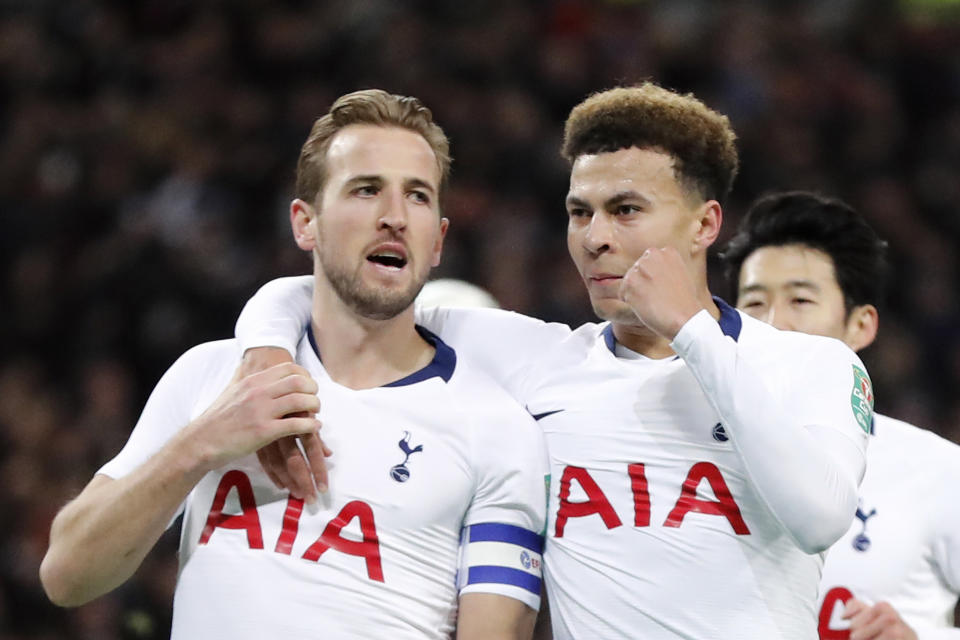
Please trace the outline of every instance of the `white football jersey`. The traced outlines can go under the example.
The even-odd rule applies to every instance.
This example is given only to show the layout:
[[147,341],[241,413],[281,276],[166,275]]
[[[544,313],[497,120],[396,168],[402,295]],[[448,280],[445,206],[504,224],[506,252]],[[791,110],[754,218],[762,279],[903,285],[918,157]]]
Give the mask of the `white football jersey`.
[[[722,321],[692,322],[683,331],[701,332],[735,345],[736,367],[760,373],[756,388],[744,388],[744,381],[717,375],[711,383],[719,385],[708,397],[689,366],[694,354],[658,360],[628,354],[619,358],[610,324],[588,324],[574,331],[501,312],[448,310],[426,314],[420,319],[452,343],[483,359],[544,428],[550,460],[551,486],[544,570],[554,638],[815,639],[815,605],[823,554],[804,552],[767,506],[755,478],[731,438],[733,425],[755,410],[762,417],[771,396],[781,409],[764,427],[779,431],[787,419],[802,425],[834,430],[860,452],[858,474],[862,474],[862,452],[867,436],[861,423],[871,412],[860,404],[859,359],[838,341],[780,331],[737,312],[721,302]],[[804,477],[793,477],[792,459],[780,460],[784,480],[802,488]],[[715,405],[716,398],[738,398],[739,407],[723,409],[726,419]],[[497,337],[479,347],[468,347],[484,334]],[[692,342],[709,338],[692,333],[677,340]]]
[[860,489],[861,499],[856,518],[848,531],[828,552],[821,582],[819,624],[821,640],[846,640],[849,636],[849,622],[842,620],[843,604],[853,596],[874,605],[884,600],[891,604],[922,640],[960,638],[960,629],[954,628],[954,611],[960,591],[960,503],[955,494],[960,482],[960,447],[930,432],[888,417],[876,415],[874,433],[870,440],[867,471]]
[[[309,335],[301,342],[297,359],[318,382],[324,440],[335,453],[328,460],[331,487],[313,514],[300,501],[273,487],[253,454],[206,475],[186,499],[180,550],[180,570],[174,605],[173,638],[447,638],[454,629],[458,593],[489,592],[519,599],[535,609],[539,606],[542,533],[544,527],[546,454],[539,429],[526,412],[495,383],[462,361],[455,352],[433,336],[420,332],[438,348],[432,364],[400,381],[374,389],[352,390],[332,382],[322,367]],[[235,340],[197,346],[175,363],[156,387],[125,449],[99,472],[115,478],[127,474],[156,452],[176,431],[205,410],[228,384],[242,354]]]
[[[537,419],[546,436],[551,476],[544,572],[555,639],[816,639],[816,597],[824,550],[846,531],[854,515],[872,409],[870,382],[857,356],[838,340],[779,330],[742,314],[718,299],[719,323],[703,310],[686,323],[671,345],[679,357],[651,360],[617,345],[610,324],[587,324],[576,330],[508,312],[483,309],[422,309],[417,319],[499,381]],[[245,308],[236,328],[243,346],[291,345],[310,313],[310,281],[305,277],[269,282]]]

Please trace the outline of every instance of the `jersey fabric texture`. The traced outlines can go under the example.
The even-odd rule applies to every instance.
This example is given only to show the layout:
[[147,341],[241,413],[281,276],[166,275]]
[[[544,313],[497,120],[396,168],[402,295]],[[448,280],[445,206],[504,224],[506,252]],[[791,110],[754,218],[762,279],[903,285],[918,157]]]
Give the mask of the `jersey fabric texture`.
[[849,530],[828,552],[821,583],[819,626],[822,640],[844,640],[849,637],[849,623],[842,620],[843,604],[852,596],[874,605],[883,601],[890,603],[921,640],[960,640],[960,629],[954,628],[954,611],[960,591],[960,504],[956,497],[956,487],[960,485],[960,447],[928,431],[885,416],[877,415],[867,454],[867,471],[861,486],[857,516]]
[[[539,429],[522,408],[486,376],[471,368],[440,340],[420,330],[438,349],[430,365],[402,380],[375,389],[351,390],[329,379],[308,336],[301,341],[296,358],[318,382],[324,440],[331,448],[329,493],[321,496],[319,511],[310,514],[302,503],[272,485],[253,454],[206,475],[186,499],[180,549],[180,570],[174,605],[173,638],[447,638],[454,628],[459,583],[463,592],[488,592],[517,598],[536,609],[539,605],[540,535],[544,524],[546,455]],[[180,428],[204,411],[227,385],[240,361],[239,345],[233,340],[203,344],[184,354],[160,380],[125,448],[99,472],[115,478],[129,473],[160,448]],[[458,578],[460,540],[479,528],[495,558],[463,566],[469,575]]]
[[[504,311],[448,309],[422,310],[418,319],[503,384],[536,418],[546,436],[551,476],[544,572],[555,638],[816,639],[815,606],[824,550],[848,529],[855,510],[872,405],[869,381],[857,356],[838,340],[778,330],[742,314],[717,299],[721,314],[719,323],[704,310],[689,320],[671,345],[678,356],[656,361],[638,355],[620,357],[610,324],[587,324],[575,330]],[[310,293],[307,279],[268,284],[247,306],[238,323],[238,335],[245,348],[264,345],[289,346],[309,315]]]

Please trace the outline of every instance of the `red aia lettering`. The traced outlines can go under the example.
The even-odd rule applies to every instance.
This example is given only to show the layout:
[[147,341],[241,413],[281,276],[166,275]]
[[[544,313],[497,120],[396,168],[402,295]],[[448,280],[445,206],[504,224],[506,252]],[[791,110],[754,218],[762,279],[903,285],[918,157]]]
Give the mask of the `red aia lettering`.
[[637,463],[628,465],[628,471],[631,481],[631,488],[634,500],[634,515],[635,515],[634,526],[641,527],[649,526],[651,505],[644,464]]
[[848,640],[850,636],[850,629],[835,629],[830,627],[830,624],[833,611],[838,603],[844,605],[854,597],[850,590],[844,587],[833,587],[825,595],[819,614],[818,623],[818,629],[820,640]]
[[[581,467],[567,466],[564,470],[561,480],[559,497],[560,505],[558,511],[555,530],[555,537],[562,537],[567,519],[573,517],[583,517],[595,514],[599,514],[608,529],[619,527],[622,523],[602,491],[592,478],[587,470]],[[580,502],[569,502],[570,486],[572,480],[577,481],[588,497],[588,501]]]
[[[712,515],[725,516],[737,535],[746,535],[750,532],[731,493],[718,468],[709,462],[697,462],[690,470],[683,484],[680,497],[664,523],[665,527],[679,527],[687,513],[692,511]],[[696,497],[697,487],[704,478],[708,481],[718,501],[701,500]]]
[[[224,474],[217,488],[211,509],[200,539],[199,544],[206,544],[211,536],[215,528],[240,529],[246,530],[248,544],[251,549],[263,549],[262,531],[252,488],[249,479],[242,471],[232,470]],[[236,488],[238,498],[242,511],[240,515],[224,515],[222,512],[229,490]]]
[[299,520],[303,510],[304,500],[289,495],[282,523],[282,529],[277,541],[274,552],[290,555],[294,541],[298,532]]
[[[318,540],[309,547],[302,557],[307,560],[316,561],[331,547],[343,553],[365,558],[368,577],[372,580],[384,582],[378,539],[373,513],[369,505],[361,501],[351,501],[345,505],[334,519],[329,522]],[[354,518],[358,518],[363,537],[361,541],[350,540],[342,537],[339,532]]]

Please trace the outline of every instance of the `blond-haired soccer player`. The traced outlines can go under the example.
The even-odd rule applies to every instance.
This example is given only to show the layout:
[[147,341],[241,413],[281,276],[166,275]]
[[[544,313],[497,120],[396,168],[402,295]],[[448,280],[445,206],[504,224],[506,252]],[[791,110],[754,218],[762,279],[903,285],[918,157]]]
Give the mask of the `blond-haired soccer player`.
[[[116,587],[131,575],[179,509],[185,512],[173,620],[174,639],[449,638],[456,626],[458,638],[515,640],[530,637],[539,601],[546,456],[540,431],[521,406],[438,337],[414,323],[413,301],[440,256],[447,221],[440,216],[439,200],[449,161],[446,138],[419,100],[370,89],[343,96],[315,124],[301,154],[290,218],[297,245],[314,256],[313,298],[293,364],[279,365],[235,383],[230,381],[243,353],[234,339],[200,345],[180,358],[157,385],[128,443],[56,517],[40,575],[48,594],[58,605],[79,605]],[[319,427],[316,417],[283,417],[299,411],[318,413],[337,466],[330,470],[331,489],[311,508],[299,497],[274,486],[252,453],[264,444],[291,433],[312,435]]]
[[[877,413],[871,428],[866,470],[855,521],[828,553],[820,589],[818,622],[821,640],[871,639],[934,640],[960,639],[953,617],[960,592],[960,506],[953,491],[960,481],[960,447],[931,432]],[[832,337],[859,351],[873,343],[878,329],[877,305],[881,297],[885,262],[885,245],[859,213],[842,201],[808,192],[780,192],[761,197],[750,208],[724,253],[730,280],[736,285],[738,307],[748,314],[782,329]]]
[[[456,347],[470,351],[535,416],[546,435],[551,471],[545,570],[554,638],[816,639],[815,604],[823,551],[846,531],[854,515],[872,406],[861,397],[869,381],[857,356],[839,341],[778,330],[742,314],[708,292],[705,255],[720,231],[722,208],[738,166],[733,132],[727,119],[694,98],[648,83],[597,93],[573,109],[565,127],[564,154],[572,165],[567,198],[568,248],[602,323],[572,329],[497,310],[439,310],[423,315],[421,320]],[[293,349],[310,305],[309,279],[275,282],[259,293],[240,320],[239,331],[244,347],[275,344]]]

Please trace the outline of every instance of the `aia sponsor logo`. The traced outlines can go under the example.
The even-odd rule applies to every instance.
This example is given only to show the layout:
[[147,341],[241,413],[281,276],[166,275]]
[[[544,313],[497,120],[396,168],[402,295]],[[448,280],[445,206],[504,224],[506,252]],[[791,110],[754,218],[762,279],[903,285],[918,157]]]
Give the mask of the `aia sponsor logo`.
[[[364,562],[368,579],[384,583],[384,577],[376,523],[373,511],[369,504],[359,500],[354,500],[345,504],[333,519],[328,522],[319,538],[307,547],[301,557],[304,561],[319,562],[322,556],[330,550],[359,558]],[[216,530],[244,530],[249,549],[263,550],[265,546],[259,511],[249,477],[243,471],[231,470],[223,475],[215,492],[214,499],[198,544],[208,545]],[[282,520],[282,527],[273,549],[278,554],[291,555],[299,532],[300,521],[304,506],[303,500],[289,496]],[[235,492],[239,503],[240,513],[236,514],[223,513],[229,492]],[[359,540],[343,536],[342,531],[355,519],[363,537]]]

